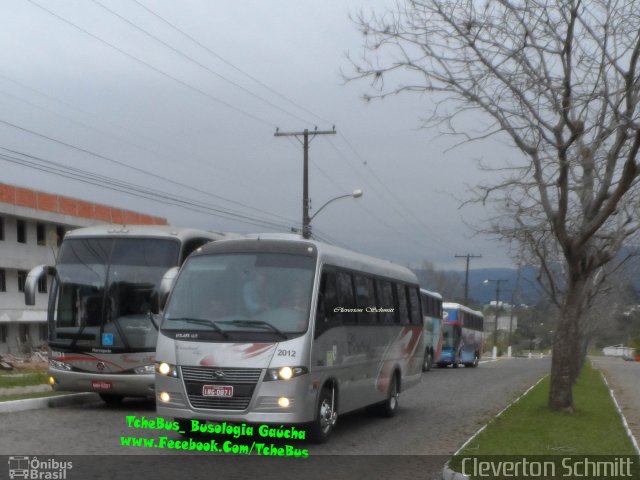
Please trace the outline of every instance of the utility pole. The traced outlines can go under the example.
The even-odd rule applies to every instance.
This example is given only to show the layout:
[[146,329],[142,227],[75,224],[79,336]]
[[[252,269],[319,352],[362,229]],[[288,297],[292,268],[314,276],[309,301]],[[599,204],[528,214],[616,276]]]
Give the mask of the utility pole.
[[455,258],[466,258],[466,271],[465,276],[464,299],[464,304],[468,306],[468,293],[469,273],[469,269],[470,259],[475,258],[482,258],[482,255],[474,255],[470,254],[462,255],[457,255],[456,253]]
[[300,141],[299,137],[303,136],[302,146],[303,144],[303,198],[302,227],[303,238],[307,239],[311,237],[310,219],[309,212],[308,170],[308,154],[310,141],[309,136],[311,133],[311,141],[316,135],[336,134],[335,125],[331,131],[319,131],[316,126],[312,133],[307,129],[301,132],[280,132],[277,127],[274,136],[294,136]]
[[508,281],[508,279],[489,279],[484,281],[485,283],[494,282],[496,283],[496,299],[495,320],[493,336],[493,349],[492,356],[494,360],[497,358],[497,337],[499,313],[500,297],[500,284]]

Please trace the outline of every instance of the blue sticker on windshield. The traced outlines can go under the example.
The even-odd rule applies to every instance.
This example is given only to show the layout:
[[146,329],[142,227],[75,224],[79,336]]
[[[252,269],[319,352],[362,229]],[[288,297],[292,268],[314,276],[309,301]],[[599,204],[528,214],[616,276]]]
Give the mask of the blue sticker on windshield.
[[102,345],[105,346],[113,346],[113,340],[114,342],[113,333],[103,333],[102,336]]

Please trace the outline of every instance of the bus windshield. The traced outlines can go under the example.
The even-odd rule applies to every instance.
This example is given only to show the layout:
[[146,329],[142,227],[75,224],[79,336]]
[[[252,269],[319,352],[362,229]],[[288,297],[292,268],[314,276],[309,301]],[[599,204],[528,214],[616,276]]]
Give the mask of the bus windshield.
[[180,246],[178,241],[170,239],[132,238],[76,238],[65,240],[61,248],[57,264],[55,301],[51,304],[53,323],[50,343],[61,347],[84,348],[100,348],[122,350],[151,350],[155,347],[156,331],[150,312],[151,296],[155,292],[164,273],[178,262]]
[[214,331],[225,339],[239,332],[268,332],[288,338],[288,334],[299,334],[307,331],[315,266],[315,258],[293,254],[262,253],[235,253],[225,254],[198,255],[190,258],[185,264],[177,280],[166,308],[162,326],[162,331]]
[[442,333],[442,349],[454,349],[456,345],[456,333],[454,325],[443,324]]

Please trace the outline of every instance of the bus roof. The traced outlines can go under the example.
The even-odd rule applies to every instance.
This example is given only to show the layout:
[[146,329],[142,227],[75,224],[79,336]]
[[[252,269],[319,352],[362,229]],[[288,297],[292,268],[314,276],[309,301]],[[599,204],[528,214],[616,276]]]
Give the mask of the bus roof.
[[483,316],[483,313],[479,311],[473,310],[470,308],[466,306],[462,305],[458,303],[449,302],[445,302],[444,304],[443,302],[443,309],[459,309],[476,315]]
[[422,293],[435,298],[442,300],[443,296],[439,293],[430,291],[423,288],[421,288],[420,291]]
[[239,246],[243,245],[254,251],[259,250],[260,242],[268,243],[272,246],[282,247],[308,245],[316,248],[318,258],[320,263],[325,263],[377,275],[391,277],[409,283],[417,284],[418,280],[414,273],[409,269],[391,262],[313,240],[303,239],[300,235],[288,234],[277,234],[268,233],[264,234],[252,234],[237,238],[225,239],[202,246],[198,254],[205,254],[228,249],[231,243],[235,243]]
[[106,224],[102,225],[80,228],[68,231],[65,235],[65,239],[70,238],[111,237],[166,237],[182,239],[197,237],[204,237],[213,240],[217,240],[240,235],[216,232],[212,232],[204,230],[163,225],[120,225]]

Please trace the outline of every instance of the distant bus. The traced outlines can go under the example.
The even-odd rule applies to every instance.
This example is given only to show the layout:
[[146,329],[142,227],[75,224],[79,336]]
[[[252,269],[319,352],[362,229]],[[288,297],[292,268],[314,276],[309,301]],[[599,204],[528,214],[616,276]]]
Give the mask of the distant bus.
[[308,435],[316,442],[326,442],[340,415],[375,403],[383,416],[393,416],[398,408],[399,393],[420,382],[423,357],[423,330],[417,278],[410,270],[395,264],[332,246],[292,236],[262,235],[254,239],[224,240],[209,244],[191,256],[181,269],[164,310],[157,347],[156,404],[159,417],[174,417],[185,432],[190,432],[190,420],[288,425],[309,424]]
[[120,402],[124,396],[154,397],[154,361],[158,325],[151,312],[158,301],[157,295],[160,281],[167,270],[182,263],[190,253],[208,242],[224,238],[223,234],[166,226],[120,226],[107,225],[78,229],[68,232],[62,242],[55,267],[40,266],[33,269],[28,275],[25,287],[25,303],[33,306],[39,282],[46,281],[46,274],[53,275],[48,307],[48,337],[50,382],[54,390],[88,392],[97,392],[106,403]]
[[455,369],[460,363],[470,368],[478,365],[484,342],[483,329],[483,317],[482,313],[456,303],[443,303],[443,315],[444,319],[443,330],[442,351],[437,365],[442,366],[452,365]]
[[431,292],[421,288],[420,293],[424,324],[424,348],[423,371],[429,371],[434,363],[439,362],[442,346],[442,325],[443,311],[442,307],[443,303],[442,297],[439,293]]

